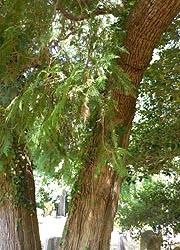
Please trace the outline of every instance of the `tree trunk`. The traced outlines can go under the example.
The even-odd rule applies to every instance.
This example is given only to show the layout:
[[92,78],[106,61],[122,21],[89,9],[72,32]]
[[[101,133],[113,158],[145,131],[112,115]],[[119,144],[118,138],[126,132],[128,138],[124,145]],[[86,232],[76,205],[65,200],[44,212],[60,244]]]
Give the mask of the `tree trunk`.
[[37,216],[36,212],[35,197],[35,188],[31,165],[27,156],[22,148],[17,150],[16,155],[16,159],[14,163],[16,167],[13,169],[10,165],[8,170],[0,173],[0,179],[0,199],[1,203],[0,208],[0,250],[40,250],[41,248]]
[[95,249],[104,250],[109,248],[110,237],[113,227],[113,220],[116,212],[118,199],[119,195],[119,190],[121,182],[118,176],[112,168],[105,166],[97,178],[91,178],[92,174],[92,168],[90,167],[83,172],[84,175],[82,189],[76,196],[72,201],[70,209],[67,223],[65,226],[64,234],[66,234],[66,239],[63,243],[62,249],[74,250]]
[[[85,164],[83,169],[77,181],[78,188],[73,196],[67,221],[65,226],[62,245],[59,249],[64,250],[109,250],[109,244],[111,232],[113,228],[113,222],[117,207],[120,187],[123,179],[109,166],[107,165],[102,168],[99,175],[95,178],[99,154],[91,154],[90,150],[89,159],[92,159],[90,164]],[[180,1],[174,0],[137,0],[127,20],[126,26],[127,28],[127,36],[125,41],[125,45],[128,51],[127,55],[121,55],[117,63],[129,76],[134,84],[136,92],[138,92],[138,87],[144,72],[148,65],[151,59],[153,51],[162,34],[180,10]],[[132,120],[134,116],[136,98],[124,94],[122,90],[114,90],[112,97],[118,104],[116,111],[115,118],[111,122],[116,126],[126,127],[126,132],[119,139],[119,147],[127,149]],[[99,147],[103,142],[99,140],[95,147]],[[99,137],[105,137],[101,130]]]

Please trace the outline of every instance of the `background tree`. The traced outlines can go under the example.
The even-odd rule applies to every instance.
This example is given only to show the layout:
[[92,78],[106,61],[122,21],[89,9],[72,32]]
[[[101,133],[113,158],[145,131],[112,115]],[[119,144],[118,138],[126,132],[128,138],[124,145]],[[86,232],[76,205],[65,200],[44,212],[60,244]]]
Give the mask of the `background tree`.
[[125,184],[122,190],[122,194],[121,198],[120,208],[118,212],[118,221],[120,226],[124,229],[132,230],[132,231],[140,233],[144,230],[145,226],[149,226],[156,232],[164,234],[168,233],[170,228],[176,233],[180,231],[179,224],[179,196],[178,192],[179,188],[179,180],[175,178],[167,181],[167,177],[164,181],[161,175],[162,181],[156,179],[160,176],[156,176],[156,178],[144,180],[142,183],[130,184],[132,185]]

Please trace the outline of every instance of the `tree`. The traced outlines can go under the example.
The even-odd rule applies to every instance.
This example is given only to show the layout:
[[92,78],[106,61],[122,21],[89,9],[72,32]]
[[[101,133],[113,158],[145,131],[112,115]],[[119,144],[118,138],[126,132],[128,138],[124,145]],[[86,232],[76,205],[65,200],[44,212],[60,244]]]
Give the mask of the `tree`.
[[[108,140],[109,124],[111,121],[116,128],[120,128],[125,127],[125,132],[118,139],[118,146],[127,149],[130,130],[132,121],[135,111],[135,105],[136,99],[134,96],[125,94],[123,88],[108,89],[109,85],[106,90],[112,99],[116,101],[116,109],[110,111],[115,114],[109,121],[107,116],[105,119],[105,128],[100,126],[94,136],[94,144],[97,150],[93,147],[88,149],[88,154],[89,162],[85,164],[77,181],[78,186],[80,191],[73,196],[71,207],[65,230],[64,242],[61,249],[83,249],[86,247],[90,249],[109,249],[110,232],[112,231],[113,224],[113,220],[116,210],[118,198],[118,194],[123,178],[117,174],[115,170],[111,168],[111,161],[112,153],[105,165],[102,167],[98,177],[94,176],[97,170],[97,164],[102,151],[106,151],[106,147],[102,148],[102,142],[101,138]],[[117,65],[125,71],[133,82],[135,90],[137,91],[144,72],[150,62],[153,50],[161,36],[172,20],[172,19],[178,12],[180,7],[178,3],[165,1],[167,2],[156,1],[152,2],[148,1],[137,1],[134,5],[125,22],[126,23],[127,35],[124,44],[129,54],[120,55],[120,59],[116,61]],[[170,4],[175,13],[169,15],[168,11]]]
[[142,232],[144,227],[148,225],[156,232],[164,234],[168,233],[170,228],[176,233],[180,231],[179,224],[179,198],[178,194],[179,186],[179,181],[177,178],[177,176],[169,181],[163,179],[162,177],[158,176],[158,179],[162,178],[162,180],[150,179],[150,178],[145,180],[141,183],[138,183],[129,185],[125,184],[122,190],[122,199],[120,205],[120,209],[118,212],[119,216],[117,220],[122,228],[138,232]]
[[[0,160],[0,249],[5,250],[20,250],[24,249],[28,250],[32,249],[36,250],[40,250],[41,248],[36,211],[35,194],[35,189],[32,169],[33,169],[32,159],[30,159],[30,155],[25,140],[26,129],[19,131],[15,125],[18,122],[15,117],[13,122],[8,119],[7,114],[8,106],[20,95],[28,75],[28,71],[37,64],[37,52],[40,48],[43,40],[42,35],[41,28],[46,27],[50,17],[50,6],[42,0],[38,4],[20,0],[21,1],[1,1],[0,6],[0,79]],[[43,34],[43,35],[48,33],[47,29]],[[42,15],[45,20],[43,22]]]
[[[12,142],[14,151],[12,153],[8,152],[9,157],[7,167],[3,172],[1,170],[0,181],[1,192],[0,195],[0,238],[0,248],[3,249],[13,250],[16,249],[41,249],[41,248],[36,211],[35,194],[35,188],[33,176],[31,163],[28,156],[26,151],[24,145],[17,142],[17,138],[15,137]],[[7,162],[4,156],[3,160]]]
[[[56,1],[54,10],[57,14],[53,20],[53,27],[55,31],[52,37],[46,42],[35,66],[29,67],[28,76],[21,92],[8,108],[8,119],[20,131],[26,131],[26,139],[36,164],[40,163],[46,168],[50,162],[56,167],[59,162],[63,162],[60,172],[68,180],[74,178],[73,194],[67,222],[65,228],[63,242],[61,248],[66,250],[99,249],[109,249],[110,234],[113,227],[113,220],[116,212],[120,187],[123,180],[124,171],[123,165],[127,151],[132,121],[134,116],[138,89],[144,72],[148,66],[154,49],[163,33],[180,10],[180,3],[174,0],[159,1],[141,0],[117,5],[108,2],[102,3],[98,1],[75,1],[71,2],[65,1]],[[114,14],[114,19],[109,18],[109,14]],[[47,169],[52,172],[55,168]],[[16,121],[21,119],[21,123]]]

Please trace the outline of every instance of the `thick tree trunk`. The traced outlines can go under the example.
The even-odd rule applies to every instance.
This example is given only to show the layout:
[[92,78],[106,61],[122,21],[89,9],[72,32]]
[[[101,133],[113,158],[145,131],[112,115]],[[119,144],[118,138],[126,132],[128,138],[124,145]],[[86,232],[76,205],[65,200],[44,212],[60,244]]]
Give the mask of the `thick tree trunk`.
[[36,212],[35,197],[35,188],[33,176],[29,160],[22,150],[18,151],[19,155],[14,164],[18,163],[19,165],[12,171],[10,165],[6,172],[1,172],[0,177],[0,202],[1,200],[0,209],[0,250],[40,250],[41,248],[37,216]]
[[[95,155],[90,165],[85,165],[76,185],[81,188],[73,196],[67,222],[65,226],[63,241],[60,250],[109,250],[109,245],[110,236],[113,226],[113,222],[117,207],[120,187],[123,179],[109,166],[104,166],[99,175],[94,177],[97,170],[98,154],[93,154]],[[180,10],[180,1],[174,0],[137,0],[127,20],[127,37],[125,41],[125,45],[129,53],[125,55],[121,55],[117,63],[129,76],[133,82],[136,90],[138,93],[138,87],[144,72],[150,62],[154,48],[160,37],[172,20]],[[115,118],[111,121],[116,126],[122,126],[126,128],[126,132],[119,139],[119,146],[127,149],[130,130],[132,121],[135,111],[135,98],[124,95],[123,90],[115,90],[112,97],[118,104]],[[90,152],[89,159],[93,158]],[[97,147],[100,147],[98,142]]]
[[84,174],[82,190],[78,193],[71,203],[71,207],[69,213],[67,224],[66,223],[64,234],[66,234],[66,239],[63,243],[62,249],[75,250],[95,249],[104,250],[109,249],[110,236],[113,228],[113,222],[117,207],[118,197],[121,181],[118,176],[112,168],[107,166],[102,169],[100,175],[96,178],[91,178],[92,172],[92,168],[90,167],[82,174]]

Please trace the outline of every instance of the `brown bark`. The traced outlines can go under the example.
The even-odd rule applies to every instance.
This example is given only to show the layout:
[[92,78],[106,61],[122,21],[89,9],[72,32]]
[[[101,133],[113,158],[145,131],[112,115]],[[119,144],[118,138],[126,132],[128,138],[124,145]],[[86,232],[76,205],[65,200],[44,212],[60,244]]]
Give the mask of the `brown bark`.
[[66,234],[65,242],[64,240],[63,244],[62,249],[77,249],[81,250],[88,249],[109,249],[110,234],[112,230],[113,226],[113,221],[116,211],[118,198],[118,194],[121,182],[120,182],[117,174],[109,167],[104,167],[100,174],[97,178],[92,178],[92,169],[90,166],[88,170],[87,168],[82,174],[84,175],[82,188],[73,200],[69,213],[67,224],[65,226],[64,234]]
[[[101,168],[100,174],[96,176],[97,167],[101,153],[106,150],[103,144],[104,142],[104,133],[107,133],[108,126],[106,124],[104,132],[102,127],[97,129],[95,141],[96,148],[89,149],[89,157],[91,164],[86,163],[84,168],[81,172],[77,181],[76,191],[71,202],[70,209],[67,222],[65,226],[64,235],[60,249],[67,250],[76,250],[93,249],[104,250],[109,249],[111,233],[113,229],[113,225],[114,219],[117,209],[120,188],[123,178],[108,164]],[[120,121],[126,128],[126,133],[120,138],[119,143],[122,148],[127,148],[131,124],[135,110],[135,99],[130,96],[121,95],[121,103],[124,107],[124,111],[119,113],[119,119],[114,121],[118,126]]]
[[28,158],[26,154],[19,152],[18,160],[13,163],[15,164],[18,162],[18,166],[11,173],[11,168],[9,165],[9,170],[5,172],[1,172],[0,177],[0,200],[3,202],[0,206],[0,250],[40,250],[41,248],[37,216],[36,212],[35,199],[35,188],[33,176],[30,163]]
[[130,77],[137,86],[141,82],[143,74],[150,62],[152,57],[153,51],[155,47],[159,41],[161,36],[166,30],[173,19],[180,11],[180,1],[174,0],[137,0],[130,14],[126,24],[127,30],[127,37],[125,41],[125,47],[127,48],[128,54],[122,56],[118,63]]
[[[108,165],[102,168],[97,178],[94,173],[97,171],[98,153],[94,154],[89,149],[89,159],[92,159],[91,164],[85,164],[84,168],[79,177],[77,185],[79,189],[79,193],[76,192],[72,198],[71,207],[65,228],[62,246],[59,248],[62,250],[109,250],[109,245],[110,236],[113,226],[113,222],[117,207],[120,187],[123,179]],[[129,53],[121,56],[117,63],[129,76],[133,82],[136,90],[137,91],[144,72],[148,65],[151,59],[153,51],[162,34],[176,15],[180,10],[180,1],[174,0],[137,0],[127,20],[127,37],[125,41],[125,45]],[[135,113],[135,105],[136,99],[129,95],[125,95],[122,90],[114,90],[112,98],[119,104],[115,116],[111,122],[116,126],[122,126],[126,128],[126,132],[119,138],[119,146],[127,149],[132,120]],[[106,137],[106,133],[102,134],[104,129],[100,129],[97,138]],[[95,146],[103,148],[102,142],[99,138]]]

